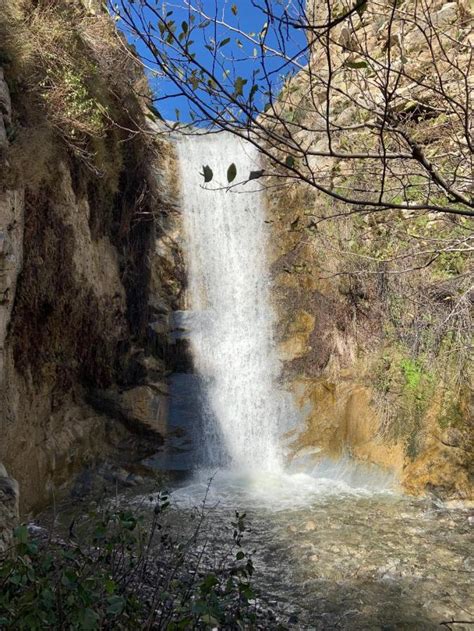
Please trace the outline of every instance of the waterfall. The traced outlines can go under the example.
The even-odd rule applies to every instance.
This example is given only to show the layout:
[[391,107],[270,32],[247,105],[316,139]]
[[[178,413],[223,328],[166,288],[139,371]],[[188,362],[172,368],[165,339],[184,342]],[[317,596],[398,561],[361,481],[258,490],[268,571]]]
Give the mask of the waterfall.
[[[203,381],[204,411],[204,440],[211,449],[218,452],[220,462],[240,470],[276,470],[281,460],[279,440],[285,422],[285,395],[278,389],[279,364],[272,338],[274,319],[270,301],[269,272],[266,254],[268,237],[263,198],[255,181],[227,190],[227,169],[232,162],[237,166],[237,176],[234,183],[247,179],[250,172],[260,169],[258,151],[250,144],[224,132],[182,139],[178,143],[182,188],[182,199],[188,273],[188,306],[192,313],[190,335],[195,368]],[[203,165],[208,165],[213,171],[213,180],[204,185]]]

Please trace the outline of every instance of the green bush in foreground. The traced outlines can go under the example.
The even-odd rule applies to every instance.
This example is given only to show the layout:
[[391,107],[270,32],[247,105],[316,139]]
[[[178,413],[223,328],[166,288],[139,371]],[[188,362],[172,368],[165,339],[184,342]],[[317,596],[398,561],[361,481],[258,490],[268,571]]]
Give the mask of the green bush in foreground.
[[154,507],[153,518],[127,510],[108,510],[92,515],[81,527],[84,531],[79,538],[72,521],[67,539],[30,537],[27,526],[20,526],[15,532],[15,547],[0,563],[0,628],[33,631],[41,629],[165,629],[169,630],[218,628],[239,629],[279,628],[272,613],[257,605],[256,594],[252,584],[253,566],[251,556],[241,548],[246,516],[236,513],[232,540],[216,561],[214,549],[209,555],[210,542],[204,527],[206,515],[203,509],[194,513],[189,519],[194,522],[188,534],[176,539],[169,526],[164,525],[163,515],[169,505],[167,497],[162,496]]

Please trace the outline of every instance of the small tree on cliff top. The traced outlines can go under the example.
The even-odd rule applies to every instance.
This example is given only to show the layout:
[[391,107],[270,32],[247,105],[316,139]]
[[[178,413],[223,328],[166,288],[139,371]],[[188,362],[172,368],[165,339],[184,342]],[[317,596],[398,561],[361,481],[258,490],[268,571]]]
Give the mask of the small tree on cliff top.
[[[279,183],[299,180],[344,203],[345,213],[397,209],[410,212],[425,211],[470,216],[474,215],[472,108],[473,68],[472,21],[467,4],[432,0],[311,0],[306,3],[302,0],[252,0],[253,7],[261,14],[261,27],[251,32],[243,28],[238,5],[219,1],[211,11],[208,2],[181,0],[179,6],[154,0],[125,0],[110,7],[132,38],[139,40],[143,63],[155,74],[174,86],[174,97],[185,97],[190,106],[191,125],[178,125],[182,133],[191,133],[196,126],[210,130],[222,129],[249,140],[266,156],[265,171],[251,174],[253,178],[277,179]],[[171,97],[157,95],[151,107],[158,116],[160,99]],[[247,76],[238,73],[243,62],[247,63]],[[249,60],[253,63],[251,77],[248,72]]]

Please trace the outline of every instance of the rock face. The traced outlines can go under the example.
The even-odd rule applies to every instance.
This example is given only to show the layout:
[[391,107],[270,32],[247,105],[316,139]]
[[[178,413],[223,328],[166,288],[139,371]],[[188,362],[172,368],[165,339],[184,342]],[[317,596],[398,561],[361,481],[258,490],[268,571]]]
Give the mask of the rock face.
[[[7,333],[12,311],[18,276],[21,271],[23,256],[24,204],[24,193],[22,189],[0,191],[0,392],[4,392],[6,386],[5,382],[6,344]],[[12,533],[19,517],[19,487],[16,481],[9,477],[4,465],[0,462],[0,553],[4,552],[11,543]],[[7,130],[11,123],[11,102],[8,87],[4,78],[3,68],[0,68],[0,168],[5,168],[8,145],[8,139]]]
[[0,464],[0,554],[6,550],[11,545],[13,528],[17,525],[19,516],[19,492],[18,483],[8,476],[7,472],[4,466]]
[[[450,314],[449,303],[427,299],[428,291],[437,294],[437,273],[413,274],[406,284],[404,278],[390,279],[381,296],[376,278],[360,274],[338,275],[347,266],[345,261],[324,248],[335,238],[323,228],[314,233],[304,228],[295,233],[287,228],[299,214],[304,216],[307,200],[288,202],[280,198],[269,203],[276,251],[274,266],[274,291],[279,319],[280,356],[284,365],[284,379],[305,419],[303,426],[291,436],[292,453],[295,458],[309,448],[316,448],[317,456],[338,457],[347,453],[360,462],[377,465],[394,471],[406,490],[413,494],[431,492],[445,498],[470,498],[472,494],[472,407],[468,372],[463,372],[461,384],[457,381],[458,369],[453,355],[436,346],[428,329],[421,353],[414,350],[420,324],[428,312]],[[407,298],[418,295],[427,312],[413,312]]]
[[5,349],[5,344],[15,296],[18,276],[21,270],[23,259],[24,202],[24,191],[19,189],[0,192],[0,384],[4,383]]
[[[466,353],[469,344],[461,333],[470,329],[472,313],[471,265],[467,256],[459,254],[454,265],[450,254],[422,266],[410,258],[419,246],[427,250],[433,234],[447,241],[468,228],[464,219],[393,212],[349,216],[328,222],[327,216],[348,210],[300,182],[267,197],[272,232],[274,293],[280,318],[278,334],[286,381],[306,417],[305,427],[291,438],[295,457],[307,448],[317,448],[319,456],[348,453],[360,461],[393,469],[409,493],[433,492],[442,496],[467,498],[472,495],[472,377]],[[363,41],[375,58],[384,50],[386,18],[376,14],[381,5],[370,2],[350,24],[342,24],[334,31],[333,82],[349,80],[347,72],[335,73],[336,65],[353,50],[352,40]],[[295,76],[281,98],[281,108],[298,117],[300,130],[311,130],[311,148],[318,152],[327,144],[323,122],[308,96],[307,73]],[[430,18],[450,33],[467,37],[468,27],[466,2],[444,3],[434,0],[430,5]],[[426,40],[417,28],[396,23],[403,38],[403,50],[414,77],[426,71],[431,59],[425,50]],[[449,131],[420,116],[415,122],[417,135],[434,155],[449,142]],[[334,124],[344,127],[357,125],[357,107],[353,104],[369,97],[354,83],[351,89],[352,104],[334,96]],[[343,183],[344,164],[312,156],[314,170],[339,178],[337,186],[367,186],[365,174]],[[357,145],[357,132],[352,130],[337,137],[340,151]],[[325,3],[307,3],[317,23],[324,23]],[[311,62],[320,75],[324,75],[324,56],[315,51]],[[397,273],[397,256],[414,268],[410,273]],[[326,92],[316,94],[317,105],[324,112]],[[447,86],[453,80],[449,66],[444,66]],[[334,12],[349,4],[336,0],[332,3]],[[421,88],[415,97],[430,107]],[[335,44],[339,36],[344,45]]]
[[8,147],[8,135],[7,131],[11,124],[11,102],[9,90],[4,77],[4,73],[2,68],[0,68],[0,152],[5,152]]
[[[21,513],[37,509],[62,492],[82,470],[108,460],[123,466],[155,452],[167,433],[167,377],[178,357],[169,335],[169,314],[181,305],[183,274],[179,240],[180,221],[176,206],[177,188],[173,153],[168,144],[155,137],[157,131],[144,114],[145,108],[135,95],[137,85],[145,81],[128,55],[121,54],[112,23],[99,10],[99,2],[58,3],[47,13],[35,4],[13,2],[0,19],[0,40],[7,43],[0,58],[9,60],[0,70],[0,460],[19,484]],[[8,540],[8,529],[18,512],[18,487],[0,467],[0,523],[2,543]],[[57,38],[64,34],[64,60],[77,58],[74,82],[61,85],[64,72],[54,75],[63,58],[54,56],[48,19],[53,21]],[[23,28],[30,28],[31,39],[37,37],[49,54],[30,62]],[[53,83],[44,93],[41,73],[47,75],[49,60],[54,60]],[[67,115],[55,107],[54,92],[57,88],[69,104]],[[92,63],[96,69],[92,81],[88,74]],[[77,92],[64,96],[72,84]],[[71,39],[71,28],[81,35]]]
[[[3,383],[5,342],[16,290],[17,279],[22,267],[23,253],[24,207],[24,190],[20,189],[0,191],[0,388]],[[6,153],[8,148],[7,130],[11,124],[11,114],[12,116],[10,93],[4,77],[3,70],[0,66],[0,166],[4,169],[7,163]]]

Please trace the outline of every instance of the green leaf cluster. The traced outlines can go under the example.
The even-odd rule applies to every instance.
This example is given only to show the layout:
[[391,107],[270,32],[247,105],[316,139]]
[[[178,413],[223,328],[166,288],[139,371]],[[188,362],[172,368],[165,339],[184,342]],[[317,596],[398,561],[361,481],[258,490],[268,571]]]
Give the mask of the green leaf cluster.
[[[75,518],[69,527],[69,536],[32,537],[25,524],[15,530],[15,546],[0,561],[0,628],[15,631],[39,631],[45,629],[85,630],[146,628],[173,630],[224,628],[256,628],[261,621],[263,608],[256,609],[258,595],[253,584],[254,568],[252,558],[241,546],[246,528],[245,514],[234,513],[232,540],[225,548],[216,565],[202,562],[203,552],[207,543],[207,535],[203,530],[204,518],[199,516],[192,537],[176,539],[166,520],[170,504],[167,494],[159,494],[154,509],[144,513],[128,510],[104,510]],[[265,611],[267,628],[276,628],[272,611]]]

